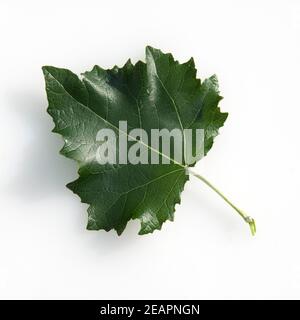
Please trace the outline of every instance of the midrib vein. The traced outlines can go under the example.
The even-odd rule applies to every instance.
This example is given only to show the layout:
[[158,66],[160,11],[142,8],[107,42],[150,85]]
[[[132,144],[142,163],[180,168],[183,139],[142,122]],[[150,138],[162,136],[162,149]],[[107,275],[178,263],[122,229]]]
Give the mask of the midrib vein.
[[178,121],[182,131],[183,132],[184,130],[180,116],[177,106],[174,99],[172,97],[167,89],[159,77],[157,73],[155,73],[156,78],[158,79],[162,87],[171,101],[176,113]]

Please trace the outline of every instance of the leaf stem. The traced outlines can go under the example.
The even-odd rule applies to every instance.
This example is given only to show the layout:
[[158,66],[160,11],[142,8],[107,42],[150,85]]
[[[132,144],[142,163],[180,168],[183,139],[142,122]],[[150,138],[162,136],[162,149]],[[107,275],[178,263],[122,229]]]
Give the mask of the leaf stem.
[[251,217],[245,214],[242,210],[237,207],[225,196],[224,196],[222,192],[220,191],[214,186],[205,178],[199,174],[188,168],[188,172],[199,179],[203,182],[213,190],[239,214],[248,225],[249,223],[250,230],[252,235],[254,236],[256,232],[256,227],[255,220]]

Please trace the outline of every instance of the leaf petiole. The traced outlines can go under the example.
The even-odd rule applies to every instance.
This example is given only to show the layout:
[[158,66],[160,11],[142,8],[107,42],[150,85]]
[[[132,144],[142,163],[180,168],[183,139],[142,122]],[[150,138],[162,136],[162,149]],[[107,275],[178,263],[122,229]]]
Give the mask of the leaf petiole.
[[222,192],[220,191],[214,186],[205,178],[199,174],[188,168],[188,172],[199,179],[203,182],[213,190],[238,213],[249,226],[250,228],[251,234],[254,236],[256,232],[256,227],[255,220],[251,217],[247,215],[240,209],[233,204],[228,198],[224,196]]

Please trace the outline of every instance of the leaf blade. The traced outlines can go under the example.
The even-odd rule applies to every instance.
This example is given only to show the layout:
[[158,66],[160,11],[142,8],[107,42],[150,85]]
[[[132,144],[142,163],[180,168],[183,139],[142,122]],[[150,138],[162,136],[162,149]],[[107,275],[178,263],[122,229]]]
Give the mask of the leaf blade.
[[[173,220],[175,205],[180,202],[180,195],[188,178],[185,170],[186,164],[180,165],[174,161],[167,165],[117,164],[99,165],[95,159],[96,149],[95,137],[99,129],[109,128],[120,134],[117,125],[119,121],[127,120],[130,128],[142,128],[148,133],[154,128],[182,129],[189,128],[204,128],[206,133],[205,140],[205,155],[211,147],[213,140],[228,116],[218,109],[219,98],[216,79],[207,80],[202,84],[196,77],[196,70],[192,59],[181,65],[170,54],[165,54],[157,49],[146,47],[146,64],[140,61],[133,65],[130,60],[121,68],[117,67],[106,70],[96,66],[90,71],[84,73],[81,81],[72,71],[47,66],[43,67],[49,104],[48,111],[55,123],[53,131],[63,136],[65,143],[61,151],[66,157],[76,160],[79,166],[79,178],[67,185],[85,203],[89,204],[87,229],[92,230],[109,230],[114,229],[121,235],[130,219],[139,219],[141,223],[140,234],[150,233],[161,228],[166,220]],[[149,150],[154,149],[146,144]]]

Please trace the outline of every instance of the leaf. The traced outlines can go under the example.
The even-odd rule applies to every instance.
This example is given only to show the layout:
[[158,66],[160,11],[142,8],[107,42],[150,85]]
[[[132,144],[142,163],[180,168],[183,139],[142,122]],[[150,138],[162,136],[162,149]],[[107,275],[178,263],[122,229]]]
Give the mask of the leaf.
[[[43,67],[49,105],[48,112],[56,123],[53,131],[61,135],[65,142],[61,152],[64,156],[76,160],[79,166],[79,178],[66,186],[80,197],[81,201],[88,204],[88,230],[96,230],[103,229],[107,231],[115,229],[120,236],[130,219],[139,219],[141,223],[139,234],[145,234],[161,228],[166,220],[173,220],[175,205],[180,202],[180,195],[189,177],[185,169],[196,164],[187,162],[178,165],[172,158],[170,164],[110,164],[100,165],[96,160],[97,144],[95,140],[97,133],[100,129],[108,128],[119,134],[119,121],[127,121],[129,128],[143,128],[148,134],[153,128],[160,129],[204,129],[204,155],[208,152],[212,146],[214,137],[218,134],[218,129],[224,124],[228,113],[221,113],[218,104],[221,98],[218,92],[218,84],[215,75],[203,82],[196,78],[196,71],[193,59],[181,64],[170,55],[148,46],[146,50],[146,63],[138,61],[134,66],[129,59],[122,68],[116,67],[106,70],[96,65],[91,71],[83,73],[81,80],[69,70],[47,66]],[[161,153],[161,144],[156,152]]]

